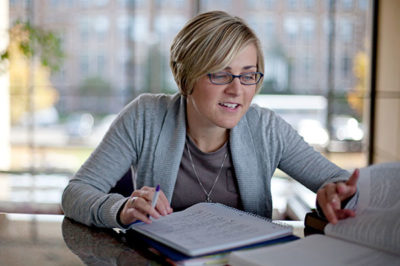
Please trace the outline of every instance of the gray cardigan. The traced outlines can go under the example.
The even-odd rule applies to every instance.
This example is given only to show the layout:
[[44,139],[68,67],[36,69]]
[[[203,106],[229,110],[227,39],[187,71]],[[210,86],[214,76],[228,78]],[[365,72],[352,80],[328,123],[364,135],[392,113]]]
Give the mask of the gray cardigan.
[[[62,199],[62,207],[66,216],[88,225],[94,225],[100,227],[121,227],[117,221],[117,215],[126,198],[118,194],[106,194],[132,165],[135,169],[138,187],[160,185],[167,198],[171,201],[185,143],[186,129],[186,98],[180,95],[143,94],[126,106],[113,123],[103,140],[65,188]],[[270,218],[272,213],[272,201],[270,188],[271,178],[277,167],[310,189],[315,192],[325,183],[349,179],[349,173],[330,162],[308,145],[291,126],[269,109],[262,108],[256,105],[252,105],[236,126],[230,132],[230,150],[244,210]]]

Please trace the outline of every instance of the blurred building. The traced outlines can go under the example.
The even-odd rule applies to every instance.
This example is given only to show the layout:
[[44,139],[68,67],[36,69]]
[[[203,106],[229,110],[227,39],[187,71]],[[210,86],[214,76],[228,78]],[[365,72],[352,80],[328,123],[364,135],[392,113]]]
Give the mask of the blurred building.
[[[329,17],[329,0],[225,0],[221,1],[203,0],[135,0],[36,0],[31,2],[33,9],[33,20],[35,25],[54,30],[61,34],[65,51],[67,56],[62,71],[53,76],[54,85],[59,90],[61,97],[57,107],[62,113],[80,109],[98,112],[116,112],[135,96],[141,92],[176,92],[176,86],[169,69],[169,48],[173,38],[178,31],[194,13],[220,9],[245,18],[258,34],[263,44],[266,60],[264,93],[316,94],[325,95],[327,90]],[[367,51],[369,40],[369,0],[336,0],[335,21],[334,58],[334,90],[342,94],[354,86],[356,80],[352,72],[354,56],[358,53]],[[26,0],[10,0],[10,20],[26,19],[28,13]],[[82,87],[89,88],[90,93],[82,93]]]
[[[11,25],[18,20],[26,21],[29,16],[35,26],[54,31],[60,35],[66,56],[63,68],[51,78],[60,95],[60,100],[57,107],[63,113],[79,111],[88,111],[96,113],[110,113],[119,111],[121,107],[142,91],[159,91],[163,88],[157,83],[165,74],[167,67],[162,59],[167,56],[165,49],[167,44],[171,42],[174,35],[187,19],[190,13],[189,4],[185,6],[184,1],[140,1],[118,0],[39,0],[35,1],[17,0],[10,0],[10,17]],[[149,82],[152,87],[148,88]]]
[[[203,0],[204,10],[211,10],[217,8],[227,9],[234,14],[245,18],[257,33],[263,45],[266,59],[265,87],[270,86],[267,92],[290,92],[296,94],[314,94],[325,95],[327,88],[329,25],[329,0],[259,0],[235,1],[229,0],[219,1]],[[354,85],[355,80],[352,70],[353,58],[360,51],[367,51],[370,37],[369,32],[370,27],[369,22],[370,0],[341,0],[335,2],[335,9],[334,70],[335,90],[345,92]]]

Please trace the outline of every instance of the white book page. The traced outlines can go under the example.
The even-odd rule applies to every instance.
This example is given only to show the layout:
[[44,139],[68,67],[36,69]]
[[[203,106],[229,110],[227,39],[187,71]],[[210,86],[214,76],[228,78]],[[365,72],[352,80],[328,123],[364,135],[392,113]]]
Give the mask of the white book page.
[[311,236],[284,244],[248,250],[249,251],[237,251],[230,254],[229,259],[229,265],[234,266],[267,266],[290,266],[294,265],[299,266],[322,265],[327,266],[348,265],[357,266],[380,265],[400,265],[400,257],[384,252],[372,249],[352,243],[322,235],[311,235]]
[[283,227],[268,221],[219,204],[201,203],[193,206],[183,211],[174,213],[155,220],[150,224],[139,223],[134,225],[132,228],[163,243],[176,248],[188,255],[198,255],[257,242],[291,234],[293,228],[287,227]]
[[359,214],[366,209],[371,210],[384,210],[388,211],[400,209],[400,162],[395,163],[389,163],[379,164],[360,169],[360,178],[358,182],[358,188],[360,192],[360,198],[356,209]]
[[360,195],[356,211],[356,217],[339,221],[336,225],[328,224],[325,228],[325,234],[356,242],[360,244],[395,253],[400,255],[400,163],[385,163],[361,169],[358,187]]

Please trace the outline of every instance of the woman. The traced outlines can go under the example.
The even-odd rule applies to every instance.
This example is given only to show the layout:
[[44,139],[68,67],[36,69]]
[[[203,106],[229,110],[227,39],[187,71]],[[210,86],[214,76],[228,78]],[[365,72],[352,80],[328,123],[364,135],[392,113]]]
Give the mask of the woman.
[[[218,202],[271,218],[272,206],[270,181],[274,171],[278,167],[313,191],[318,191],[317,199],[322,211],[331,222],[335,223],[339,219],[354,215],[353,211],[341,208],[341,202],[350,199],[356,190],[357,172],[349,179],[349,173],[331,163],[305,143],[293,128],[268,109],[250,105],[252,99],[261,86],[264,67],[263,56],[259,40],[250,28],[239,18],[231,16],[224,12],[215,11],[198,15],[188,22],[175,38],[172,45],[170,65],[180,92],[174,95],[142,95],[133,101],[121,112],[100,144],[70,182],[63,194],[62,205],[66,215],[85,224],[103,227],[123,227],[139,219],[150,224],[150,217],[158,218],[175,210],[183,209],[198,202],[207,201]],[[135,170],[138,190],[134,191],[130,198],[108,192],[132,165]],[[156,184],[161,185],[162,191],[155,207],[150,206]]]

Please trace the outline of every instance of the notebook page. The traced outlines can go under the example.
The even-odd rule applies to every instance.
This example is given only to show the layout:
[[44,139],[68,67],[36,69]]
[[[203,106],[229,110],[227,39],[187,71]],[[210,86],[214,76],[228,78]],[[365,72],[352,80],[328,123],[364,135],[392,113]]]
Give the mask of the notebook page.
[[140,223],[134,225],[134,230],[138,231],[161,242],[177,249],[188,255],[198,255],[257,242],[291,234],[291,228],[272,223],[268,221],[225,206],[220,204],[206,203],[199,203],[183,211],[179,212],[153,220],[152,224],[146,224]]

